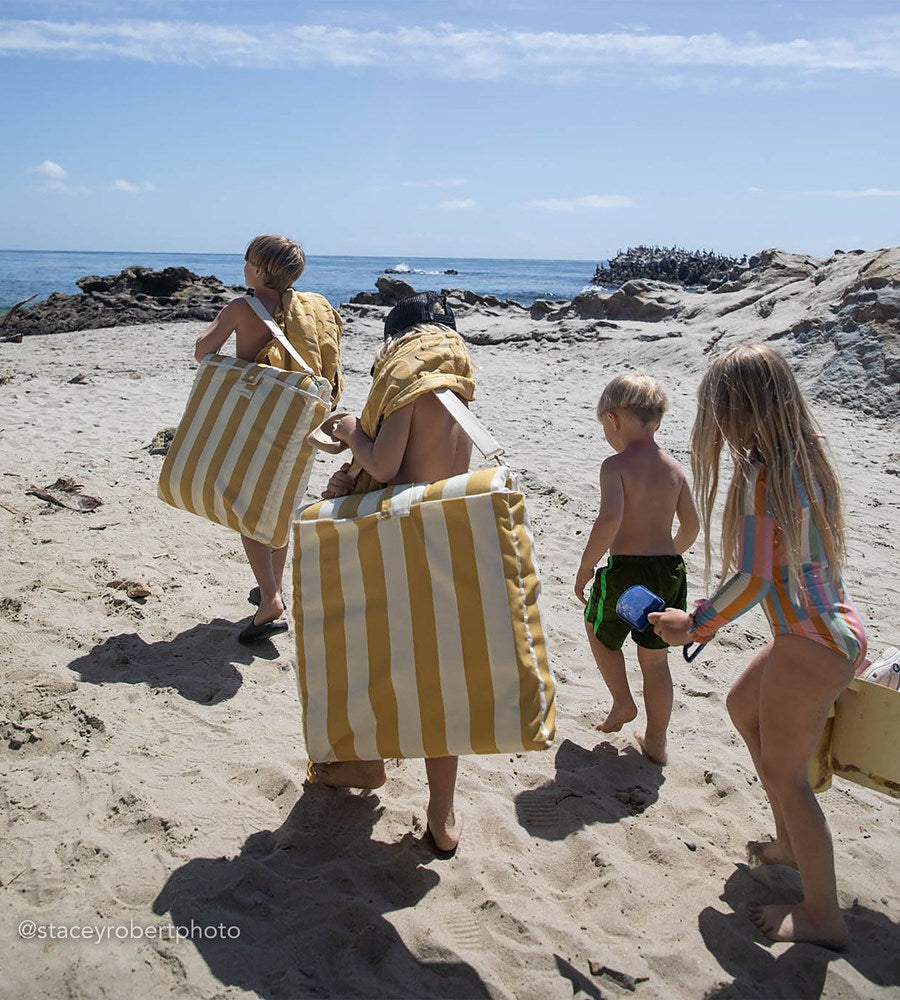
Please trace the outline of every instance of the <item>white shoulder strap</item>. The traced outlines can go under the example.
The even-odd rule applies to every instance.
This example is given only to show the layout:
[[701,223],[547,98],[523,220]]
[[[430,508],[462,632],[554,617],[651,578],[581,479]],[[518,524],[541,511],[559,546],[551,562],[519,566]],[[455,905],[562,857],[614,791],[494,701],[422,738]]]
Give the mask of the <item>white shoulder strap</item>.
[[243,297],[251,306],[260,319],[267,324],[272,334],[286,350],[302,370],[315,377],[315,373],[289,342],[282,331],[262,304],[253,296],[247,295]]
[[474,445],[488,461],[495,461],[503,454],[503,448],[471,411],[449,387],[433,390],[434,394],[471,440]]

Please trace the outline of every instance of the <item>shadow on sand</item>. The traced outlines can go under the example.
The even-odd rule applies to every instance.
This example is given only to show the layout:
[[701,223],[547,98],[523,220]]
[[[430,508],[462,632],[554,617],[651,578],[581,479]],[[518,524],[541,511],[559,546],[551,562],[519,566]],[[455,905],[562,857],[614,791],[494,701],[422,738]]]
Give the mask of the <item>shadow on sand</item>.
[[658,799],[660,785],[665,781],[662,768],[648,759],[635,746],[618,749],[606,740],[589,751],[567,739],[560,744],[555,757],[556,776],[540,788],[525,790],[515,797],[518,822],[533,836],[546,840],[561,840],[581,829],[597,823],[616,823],[626,816],[639,814]]
[[111,637],[67,665],[79,674],[82,680],[92,683],[146,684],[155,688],[174,688],[184,698],[202,704],[214,704],[232,698],[242,686],[242,676],[235,663],[249,665],[256,658],[275,660],[280,652],[270,640],[257,643],[250,649],[237,642],[238,626],[220,617],[208,623],[194,626],[170,640],[147,643],[136,633],[124,633]]
[[[195,858],[173,873],[153,904],[155,914],[169,913],[172,923],[183,928],[228,926],[240,928],[239,938],[196,937],[177,946],[183,948],[193,944],[219,982],[268,998],[331,997],[396,997],[487,998],[491,995],[476,972],[464,962],[416,958],[384,914],[412,907],[441,882],[438,872],[425,866],[435,855],[411,832],[394,845],[371,840],[371,833],[382,811],[377,795],[336,792],[308,785],[280,829],[250,835],[236,858]],[[421,951],[436,952],[425,937]]]
[[[759,932],[751,922],[747,909],[750,904],[800,900],[801,896],[799,877],[795,871],[778,866],[752,870],[741,863],[727,881],[721,898],[732,910],[726,914],[708,906],[698,916],[699,929],[707,948],[732,981],[705,994],[706,1000],[740,1000],[785,998],[814,1000],[822,995],[830,962],[844,962],[877,987],[900,987],[900,925],[883,914],[856,903],[845,911],[850,937],[848,949],[839,953],[813,944],[775,945]],[[858,984],[844,982],[849,995],[853,995]]]

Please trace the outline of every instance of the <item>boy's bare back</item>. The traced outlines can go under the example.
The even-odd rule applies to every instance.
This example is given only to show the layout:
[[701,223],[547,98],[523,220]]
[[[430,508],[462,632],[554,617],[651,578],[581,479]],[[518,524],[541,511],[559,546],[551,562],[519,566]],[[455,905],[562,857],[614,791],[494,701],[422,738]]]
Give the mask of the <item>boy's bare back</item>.
[[685,473],[679,463],[650,440],[632,443],[621,452],[605,460],[601,466],[600,481],[603,508],[609,509],[608,505],[621,511],[621,520],[609,548],[610,555],[674,555],[679,553],[672,531],[676,514],[681,525],[689,520],[693,507]]
[[411,411],[409,436],[400,466],[390,483],[434,482],[468,471],[471,454],[471,442],[463,430],[432,393],[426,393],[409,405]]

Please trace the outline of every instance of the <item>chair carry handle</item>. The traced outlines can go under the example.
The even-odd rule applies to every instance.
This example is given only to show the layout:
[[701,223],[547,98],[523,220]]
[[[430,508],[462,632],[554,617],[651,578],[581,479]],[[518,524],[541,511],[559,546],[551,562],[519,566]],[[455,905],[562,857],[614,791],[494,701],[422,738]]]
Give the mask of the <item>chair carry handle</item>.
[[[683,656],[686,662],[692,662],[705,647],[706,643],[690,643],[683,646]],[[692,646],[696,648],[690,651]]]

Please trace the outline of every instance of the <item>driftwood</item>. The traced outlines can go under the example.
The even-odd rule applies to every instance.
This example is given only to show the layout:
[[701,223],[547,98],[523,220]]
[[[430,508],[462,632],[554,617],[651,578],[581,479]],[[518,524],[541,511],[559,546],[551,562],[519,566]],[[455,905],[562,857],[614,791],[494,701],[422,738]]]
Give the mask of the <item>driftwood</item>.
[[[36,293],[14,304],[0,319],[0,328],[14,315],[19,308],[31,301],[37,297]],[[23,339],[23,335],[21,333],[5,336],[0,333],[0,341],[15,343],[21,343]]]
[[104,502],[98,498],[81,494],[82,485],[77,483],[69,477],[61,477],[45,488],[38,487],[33,485],[26,491],[26,495],[33,495],[53,505],[84,513],[92,512]]

